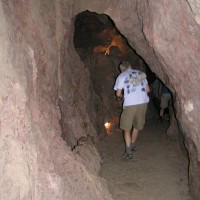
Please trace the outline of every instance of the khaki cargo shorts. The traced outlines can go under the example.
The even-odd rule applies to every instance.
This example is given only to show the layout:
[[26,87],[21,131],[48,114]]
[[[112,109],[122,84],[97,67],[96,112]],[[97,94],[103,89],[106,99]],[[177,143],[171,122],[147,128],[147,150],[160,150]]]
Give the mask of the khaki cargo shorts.
[[133,128],[132,127],[136,128],[138,130],[142,130],[144,126],[145,122],[145,117],[147,108],[147,104],[139,104],[141,105],[125,106],[124,108],[121,115],[120,122],[120,128],[124,130],[129,131]]

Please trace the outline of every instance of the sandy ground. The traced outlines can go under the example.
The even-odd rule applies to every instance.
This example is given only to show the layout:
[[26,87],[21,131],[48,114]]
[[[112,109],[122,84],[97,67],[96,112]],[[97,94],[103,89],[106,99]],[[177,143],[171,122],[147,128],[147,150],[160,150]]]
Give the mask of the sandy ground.
[[188,185],[188,175],[187,171],[188,163],[187,159],[183,154],[183,152],[179,149],[175,143],[169,140],[165,133],[166,129],[168,125],[166,121],[159,125],[156,120],[152,119],[147,122],[143,131],[141,131],[137,142],[137,149],[133,154],[132,160],[121,159],[124,152],[124,143],[122,131],[118,129],[112,132],[101,141],[103,156],[103,163],[101,172],[101,176],[107,180],[109,188],[114,200],[191,200]]

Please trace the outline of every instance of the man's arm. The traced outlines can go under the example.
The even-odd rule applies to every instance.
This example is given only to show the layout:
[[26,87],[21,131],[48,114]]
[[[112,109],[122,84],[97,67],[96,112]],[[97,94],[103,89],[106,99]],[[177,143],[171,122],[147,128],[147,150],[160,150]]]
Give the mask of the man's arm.
[[146,86],[146,92],[149,93],[150,92],[150,88],[148,84]]
[[117,97],[122,98],[123,98],[122,90],[121,89],[117,89],[116,94]]

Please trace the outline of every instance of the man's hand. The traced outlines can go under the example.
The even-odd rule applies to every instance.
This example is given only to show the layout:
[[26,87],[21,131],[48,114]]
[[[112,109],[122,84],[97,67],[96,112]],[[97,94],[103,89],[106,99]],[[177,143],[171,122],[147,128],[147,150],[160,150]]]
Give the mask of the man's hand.
[[123,99],[122,91],[123,90],[119,89],[116,91],[116,95],[118,98],[122,98]]
[[147,84],[146,88],[146,92],[149,93],[150,92],[150,88],[148,84]]

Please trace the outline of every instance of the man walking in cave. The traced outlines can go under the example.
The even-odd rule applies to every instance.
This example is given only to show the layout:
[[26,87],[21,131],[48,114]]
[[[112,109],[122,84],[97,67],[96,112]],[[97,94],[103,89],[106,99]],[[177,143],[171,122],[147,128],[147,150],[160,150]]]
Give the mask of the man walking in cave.
[[128,61],[123,61],[119,66],[121,73],[117,78],[114,87],[115,92],[116,90],[116,96],[124,100],[123,105],[123,109],[120,120],[120,127],[124,132],[124,137],[126,148],[123,157],[127,159],[132,159],[132,153],[135,149],[135,143],[137,139],[138,135],[138,131],[143,129],[145,122],[145,117],[147,108],[147,104],[149,101],[148,93],[150,90],[148,83],[146,79],[146,74],[138,70],[132,69]]
[[167,110],[167,118],[168,122],[170,120],[169,117],[169,106],[171,99],[171,95],[169,90],[160,80],[159,85],[159,96],[161,96],[160,107],[160,109],[158,121],[160,123],[162,122],[165,116]]

